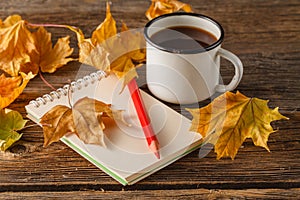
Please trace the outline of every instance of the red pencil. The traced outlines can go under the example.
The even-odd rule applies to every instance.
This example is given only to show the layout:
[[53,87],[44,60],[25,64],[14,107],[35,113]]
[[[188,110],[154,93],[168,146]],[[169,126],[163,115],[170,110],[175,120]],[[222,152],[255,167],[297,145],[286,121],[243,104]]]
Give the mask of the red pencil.
[[146,138],[149,149],[153,152],[158,159],[160,159],[159,148],[159,143],[154,132],[144,106],[140,92],[135,79],[133,79],[128,83],[128,87],[138,116],[140,122],[143,129],[144,134]]

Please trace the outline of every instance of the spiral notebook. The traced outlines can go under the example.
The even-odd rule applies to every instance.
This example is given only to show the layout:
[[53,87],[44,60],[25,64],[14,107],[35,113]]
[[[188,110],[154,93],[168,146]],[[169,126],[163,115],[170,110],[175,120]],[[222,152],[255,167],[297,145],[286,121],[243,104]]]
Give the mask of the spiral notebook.
[[[57,90],[42,96],[30,102],[25,108],[30,119],[39,124],[40,119],[48,110],[57,105],[69,105],[69,100],[73,103],[84,97],[88,97],[112,104],[113,109],[124,110],[124,119],[132,126],[128,126],[121,122],[109,122],[104,129],[106,148],[96,145],[83,143],[75,134],[71,134],[62,138],[60,140],[123,185],[133,184],[168,165],[198,148],[201,144],[201,138],[200,134],[189,131],[191,121],[141,90],[142,97],[154,130],[160,144],[160,152],[161,158],[157,159],[149,149],[141,127],[128,89],[125,87],[124,91],[120,93],[122,84],[116,77],[112,75],[105,77],[103,72],[97,71],[75,81]],[[66,92],[71,90],[71,95]]]

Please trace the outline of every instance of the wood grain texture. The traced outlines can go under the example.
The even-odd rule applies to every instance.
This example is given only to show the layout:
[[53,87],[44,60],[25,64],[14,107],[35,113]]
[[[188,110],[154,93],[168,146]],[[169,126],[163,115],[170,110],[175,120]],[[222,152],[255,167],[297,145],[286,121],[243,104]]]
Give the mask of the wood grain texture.
[[282,189],[266,189],[258,190],[254,189],[236,190],[218,190],[196,189],[189,190],[173,190],[131,191],[116,191],[118,192],[101,190],[99,191],[91,191],[69,192],[45,192],[23,193],[17,192],[15,193],[7,192],[0,194],[0,199],[21,199],[19,200],[28,199],[38,199],[42,200],[53,199],[58,199],[62,197],[66,198],[77,199],[87,200],[92,199],[94,200],[99,199],[103,199],[107,200],[112,199],[149,199],[153,200],[160,199],[158,200],[165,199],[270,199],[268,198],[277,199],[282,199],[291,198],[298,199],[299,189],[290,189],[286,190]]
[[[203,147],[201,153],[202,158],[198,157],[199,150],[194,152],[136,184],[132,186],[123,187],[101,171],[60,142],[54,144],[47,148],[43,148],[43,137],[41,128],[34,127],[24,130],[24,136],[15,146],[5,152],[0,152],[0,199],[46,199],[76,197],[80,199],[118,199],[129,198],[142,199],[146,198],[157,199],[167,198],[172,199],[242,198],[251,199],[296,199],[300,197],[300,81],[300,2],[296,0],[263,1],[259,0],[233,0],[223,1],[185,0],[190,3],[196,12],[211,16],[220,22],[225,30],[225,38],[223,47],[237,54],[241,59],[244,65],[244,76],[237,90],[250,97],[256,97],[269,100],[270,107],[279,107],[281,113],[287,116],[291,120],[271,123],[278,131],[270,135],[269,143],[270,153],[259,147],[255,147],[251,140],[247,140],[239,151],[234,161],[228,159],[216,160],[216,156],[209,146]],[[66,24],[81,27],[87,38],[105,16],[105,1],[87,0],[64,0],[60,1],[48,0],[34,0],[28,1],[13,0],[0,2],[0,19],[5,19],[8,15],[19,14],[25,19],[33,23],[43,23]],[[142,28],[147,21],[144,14],[151,1],[138,0],[126,1],[112,1],[112,13],[120,26],[121,20],[127,23],[130,28]],[[52,74],[44,74],[45,78],[57,88],[81,76],[89,73],[89,69],[83,68],[80,63],[73,62]],[[23,93],[9,108],[17,110],[25,117],[26,113],[24,107],[31,100],[51,91],[37,76],[29,84]],[[58,28],[49,28],[53,36],[53,41],[62,36],[71,35],[71,44],[75,49],[74,58],[78,52],[75,35],[66,29]],[[232,65],[224,61],[222,65],[222,77],[225,83],[229,81],[233,73]],[[139,83],[143,89],[147,91],[145,84],[145,67],[139,70]],[[179,106],[168,104],[174,109],[190,118],[192,117]],[[199,103],[200,106],[206,105],[210,100]],[[188,105],[188,107],[194,107],[199,105]]]

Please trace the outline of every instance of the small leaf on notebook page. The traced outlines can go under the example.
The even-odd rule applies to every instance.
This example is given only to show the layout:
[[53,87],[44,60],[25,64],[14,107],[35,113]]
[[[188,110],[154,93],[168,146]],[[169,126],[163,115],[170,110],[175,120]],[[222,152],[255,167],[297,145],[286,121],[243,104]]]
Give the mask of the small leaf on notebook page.
[[75,133],[84,143],[91,144],[97,144],[105,147],[104,138],[104,133],[105,125],[102,118],[107,117],[116,120],[120,120],[126,124],[127,124],[121,115],[122,111],[118,110],[112,110],[110,104],[106,104],[100,101],[86,97],[80,99],[74,104],[72,108],[65,106],[60,105],[56,106],[46,113],[41,119],[40,123],[42,124],[44,132],[44,146],[47,146],[54,142],[58,141],[62,137],[70,133]]
[[59,141],[60,138],[69,133],[75,133],[76,131],[75,126],[73,120],[72,111],[69,107],[61,105],[57,105],[50,110],[41,118],[40,123],[41,124],[43,128],[44,138],[44,147],[45,147],[51,144],[51,143]]
[[192,12],[192,9],[190,5],[177,0],[152,0],[152,2],[149,8],[146,12],[145,14],[148,19],[150,20],[161,15],[174,12],[181,10],[185,11],[186,12]]
[[190,130],[200,133],[206,141],[211,141],[211,137],[215,137],[215,151],[217,154],[217,159],[230,156],[233,160],[239,149],[246,138],[251,138],[256,146],[260,146],[263,147],[269,151],[267,144],[268,138],[271,133],[275,132],[270,124],[272,121],[284,119],[289,119],[278,112],[278,107],[274,109],[270,109],[267,104],[269,101],[256,98],[249,98],[238,92],[235,94],[231,92],[227,92],[212,101],[209,105],[199,109],[187,109],[193,116],[192,124]]
[[20,134],[16,131],[23,129],[25,125],[27,122],[27,120],[24,120],[19,112],[7,109],[0,109],[0,151],[4,151],[10,147],[10,146],[21,138],[22,134]]
[[102,120],[102,116],[112,117],[111,112],[110,105],[97,100],[85,97],[87,98],[80,99],[76,102],[73,107],[73,118],[76,128],[78,137],[86,143],[94,144],[98,144],[105,147],[103,131],[106,128]]

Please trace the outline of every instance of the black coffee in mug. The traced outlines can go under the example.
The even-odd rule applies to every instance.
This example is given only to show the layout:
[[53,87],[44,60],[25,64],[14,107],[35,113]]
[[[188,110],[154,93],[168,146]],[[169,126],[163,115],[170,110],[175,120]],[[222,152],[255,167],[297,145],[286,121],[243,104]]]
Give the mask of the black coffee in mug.
[[187,26],[173,26],[175,27],[170,27],[161,30],[151,36],[151,40],[158,45],[163,48],[171,50],[194,50],[202,48],[203,49],[209,46],[214,43],[219,39],[211,33],[207,31],[200,28]]

